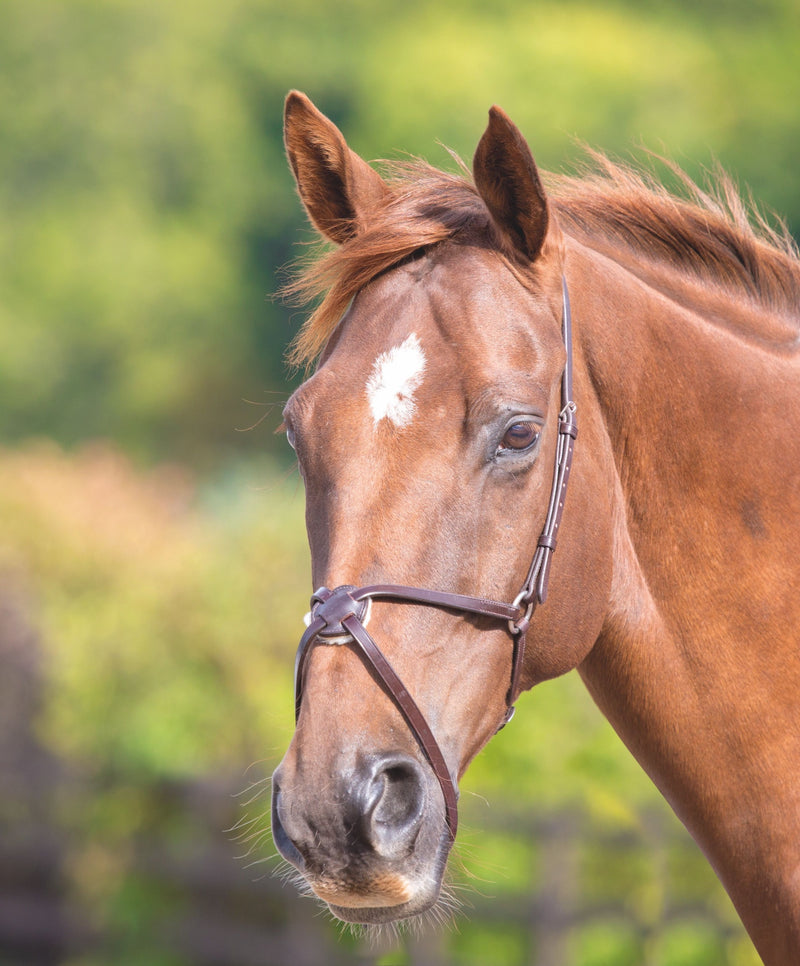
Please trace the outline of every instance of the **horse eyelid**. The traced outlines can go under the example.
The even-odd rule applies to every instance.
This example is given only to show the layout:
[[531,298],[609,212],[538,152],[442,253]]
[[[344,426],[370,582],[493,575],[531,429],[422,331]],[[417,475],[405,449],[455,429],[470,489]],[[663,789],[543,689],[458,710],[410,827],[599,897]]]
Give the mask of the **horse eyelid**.
[[283,433],[286,435],[287,441],[290,446],[293,450],[296,450],[295,431],[285,418],[275,431],[276,434]]
[[538,419],[533,417],[515,417],[506,424],[503,431],[503,438],[511,427],[518,423],[532,423],[536,431],[534,438],[528,446],[519,449],[502,445],[502,442],[497,445],[491,461],[496,463],[501,460],[512,459],[520,459],[532,456],[536,451],[541,438],[542,427]]
[[537,415],[529,414],[524,415],[518,415],[511,418],[507,421],[502,430],[503,438],[509,430],[516,425],[521,424],[531,424],[535,429],[537,437],[540,435],[543,427],[543,419]]

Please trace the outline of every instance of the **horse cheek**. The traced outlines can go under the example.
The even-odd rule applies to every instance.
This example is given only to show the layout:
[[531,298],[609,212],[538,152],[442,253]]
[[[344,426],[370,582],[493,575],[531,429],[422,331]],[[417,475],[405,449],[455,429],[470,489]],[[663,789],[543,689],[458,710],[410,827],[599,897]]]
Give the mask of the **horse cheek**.
[[[576,485],[570,495],[552,568],[547,602],[539,607],[528,631],[525,662],[522,673],[522,688],[528,689],[539,683],[562,675],[579,666],[591,651],[600,634],[608,612],[613,572],[613,514],[610,490],[598,467],[589,467],[583,474],[584,485]],[[604,499],[597,499],[600,493],[609,495]]]

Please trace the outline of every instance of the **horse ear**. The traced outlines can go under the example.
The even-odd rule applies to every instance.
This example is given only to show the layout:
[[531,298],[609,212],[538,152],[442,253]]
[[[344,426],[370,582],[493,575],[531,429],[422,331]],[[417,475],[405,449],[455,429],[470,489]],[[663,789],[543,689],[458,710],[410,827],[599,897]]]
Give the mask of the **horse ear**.
[[489,123],[477,147],[473,161],[473,174],[476,186],[489,211],[500,240],[506,248],[531,261],[537,258],[543,248],[550,221],[547,199],[531,152],[519,130],[502,110],[495,106],[489,111]]
[[367,223],[370,209],[388,193],[388,187],[378,173],[348,147],[339,129],[313,105],[309,98],[297,91],[292,91],[286,99],[284,115],[284,133],[287,155],[304,206],[314,226],[331,241],[342,244],[363,229]]

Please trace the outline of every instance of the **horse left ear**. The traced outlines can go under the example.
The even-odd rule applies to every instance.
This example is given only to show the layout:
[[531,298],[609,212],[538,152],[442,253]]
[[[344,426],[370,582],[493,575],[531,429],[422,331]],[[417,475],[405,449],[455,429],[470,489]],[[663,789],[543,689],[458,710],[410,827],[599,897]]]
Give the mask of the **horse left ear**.
[[379,174],[348,146],[339,129],[317,109],[307,96],[297,91],[291,91],[286,100],[284,115],[284,135],[287,154],[302,202],[313,224],[328,239],[341,245],[360,232],[367,225],[371,208],[390,190]]
[[477,189],[488,209],[500,241],[506,248],[530,261],[535,260],[542,251],[550,222],[547,199],[531,151],[519,130],[501,109],[495,106],[489,111],[489,123],[477,147],[473,161],[473,175]]

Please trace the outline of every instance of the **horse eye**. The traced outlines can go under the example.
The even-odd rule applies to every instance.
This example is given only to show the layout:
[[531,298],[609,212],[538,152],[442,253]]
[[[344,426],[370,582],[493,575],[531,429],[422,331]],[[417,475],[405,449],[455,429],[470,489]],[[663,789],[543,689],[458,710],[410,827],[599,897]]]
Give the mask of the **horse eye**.
[[537,440],[539,436],[539,429],[534,423],[526,421],[514,423],[507,427],[499,449],[506,449],[518,451],[522,451],[531,447]]

